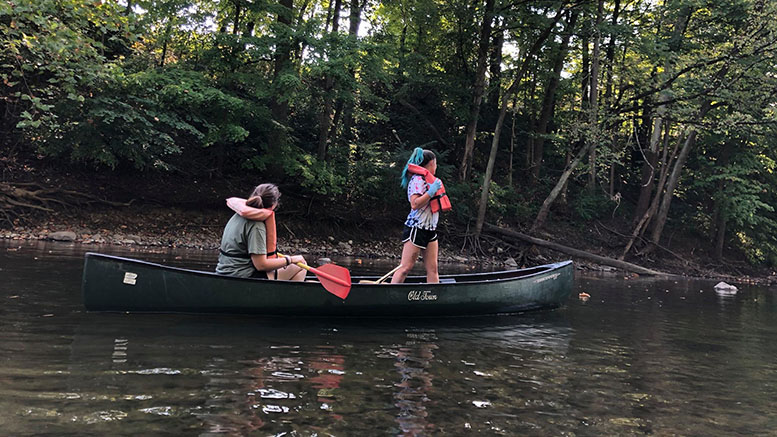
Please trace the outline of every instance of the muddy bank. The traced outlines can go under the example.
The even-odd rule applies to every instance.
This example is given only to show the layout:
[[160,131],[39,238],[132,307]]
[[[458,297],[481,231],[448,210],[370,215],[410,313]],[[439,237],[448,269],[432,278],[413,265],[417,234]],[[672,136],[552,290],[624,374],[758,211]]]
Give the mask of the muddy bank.
[[[141,248],[183,248],[211,251],[216,259],[224,224],[231,215],[231,211],[224,209],[195,210],[144,205],[119,208],[104,207],[62,212],[52,216],[18,223],[10,229],[0,230],[0,238],[13,241],[50,240],[71,242],[98,247],[105,244]],[[299,218],[281,213],[278,218],[279,247],[287,253],[307,255],[311,258],[348,256],[369,259],[399,260],[401,253],[400,235],[403,223],[385,223],[357,228]],[[565,254],[534,246],[520,246],[491,238],[484,241],[477,255],[467,254],[462,249],[462,240],[441,230],[440,263],[449,262],[507,268],[524,267],[570,258]],[[756,275],[698,267],[689,268],[669,259],[649,266],[671,274],[723,280],[733,283],[777,284],[777,272],[766,272]],[[593,272],[607,272],[629,276],[635,274],[620,271],[616,268],[579,259],[574,259],[578,270]],[[584,241],[592,242],[586,235],[559,228],[552,233],[564,235],[578,247],[593,251],[597,248],[586,247]]]
[[[216,258],[223,228],[232,213],[228,209],[195,211],[185,209],[142,206],[117,209],[105,208],[63,214],[36,222],[29,220],[10,229],[0,230],[0,239],[25,241],[44,240],[71,242],[88,245],[111,245],[155,248],[155,247],[195,249],[213,251]],[[373,238],[364,238],[363,231],[348,233],[279,215],[278,220],[279,248],[287,253],[326,257],[354,256],[363,258],[398,259],[401,255],[401,223],[390,229],[384,229]],[[463,256],[455,252],[452,246],[444,244],[439,257],[441,262],[504,264],[509,258]]]

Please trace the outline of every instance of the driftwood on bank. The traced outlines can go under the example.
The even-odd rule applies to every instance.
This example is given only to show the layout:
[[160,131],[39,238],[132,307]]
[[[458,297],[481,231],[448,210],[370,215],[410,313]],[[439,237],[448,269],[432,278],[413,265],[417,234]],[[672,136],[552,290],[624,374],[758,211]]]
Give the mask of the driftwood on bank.
[[60,208],[87,205],[94,203],[100,203],[115,206],[129,206],[132,202],[124,203],[105,200],[89,194],[60,188],[45,187],[35,183],[16,183],[0,182],[0,210],[2,214],[0,221],[11,223],[13,218],[19,217],[21,212],[27,210],[35,210],[50,213],[55,212],[54,205],[58,205]]
[[537,238],[518,232],[506,229],[486,223],[485,227],[487,231],[506,237],[519,240],[568,254],[569,255],[595,262],[599,264],[607,265],[643,275],[668,276],[673,276],[673,275],[654,270],[639,266],[635,264],[612,258],[601,256],[545,240]]

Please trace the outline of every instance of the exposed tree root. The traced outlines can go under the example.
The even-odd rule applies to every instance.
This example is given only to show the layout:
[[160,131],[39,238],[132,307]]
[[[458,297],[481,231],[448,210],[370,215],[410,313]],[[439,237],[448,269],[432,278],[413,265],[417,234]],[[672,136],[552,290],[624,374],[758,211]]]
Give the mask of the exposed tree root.
[[12,225],[14,219],[20,218],[26,213],[37,211],[45,213],[51,213],[55,212],[54,205],[62,208],[83,206],[98,203],[114,206],[129,206],[133,201],[126,203],[110,201],[85,193],[57,188],[45,187],[37,183],[18,183],[0,182],[0,208],[2,209],[4,221]]

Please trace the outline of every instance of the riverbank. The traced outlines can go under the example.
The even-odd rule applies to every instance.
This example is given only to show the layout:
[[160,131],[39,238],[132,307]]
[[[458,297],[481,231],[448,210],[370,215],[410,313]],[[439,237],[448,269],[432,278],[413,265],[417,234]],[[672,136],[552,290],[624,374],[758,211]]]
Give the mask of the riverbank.
[[[136,248],[182,248],[212,251],[215,259],[220,242],[222,229],[232,212],[227,209],[198,209],[133,204],[121,207],[104,205],[85,208],[64,210],[41,220],[26,220],[10,229],[0,230],[0,239],[22,241],[47,240],[71,242],[97,248],[104,245],[125,246]],[[382,223],[355,228],[339,226],[326,221],[316,222],[279,211],[279,247],[288,253],[307,255],[309,259],[346,257],[398,260],[401,254],[401,247],[397,237],[401,234],[402,223]],[[525,267],[570,258],[567,254],[535,246],[518,244],[489,237],[482,242],[478,254],[467,253],[461,248],[466,244],[466,240],[442,229],[439,261],[483,266],[488,269]],[[690,256],[684,263],[675,255],[668,258],[654,257],[648,267],[671,274],[720,280],[736,284],[756,283],[766,285],[777,284],[777,272],[744,270],[747,266],[741,263],[737,266],[727,264],[728,271],[701,265]],[[597,228],[564,228],[562,223],[556,223],[557,229],[550,228],[543,237],[551,239],[553,235],[565,235],[564,243],[573,247],[614,257],[602,249],[606,242],[596,241],[595,237],[603,238],[606,234]],[[632,278],[636,274],[572,257],[579,271],[621,273]]]

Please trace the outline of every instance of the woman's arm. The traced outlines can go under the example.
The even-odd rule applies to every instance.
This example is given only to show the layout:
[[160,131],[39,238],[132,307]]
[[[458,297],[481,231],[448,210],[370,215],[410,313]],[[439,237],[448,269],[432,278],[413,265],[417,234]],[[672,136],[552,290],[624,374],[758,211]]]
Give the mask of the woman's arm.
[[442,184],[441,180],[438,178],[431,184],[430,184],[427,190],[424,194],[413,194],[410,199],[411,209],[416,210],[425,206],[437,192],[440,188]]
[[304,258],[300,255],[280,257],[276,258],[267,258],[266,254],[251,254],[252,263],[257,270],[262,271],[271,271],[283,268],[296,262],[304,262]]
[[259,221],[264,221],[268,219],[272,213],[272,210],[263,208],[262,209],[250,207],[246,205],[246,199],[235,197],[229,197],[226,201],[228,207],[236,212],[240,216],[250,220]]
[[411,208],[415,210],[422,208],[427,205],[431,198],[427,192],[422,195],[416,194],[412,195],[410,200]]

